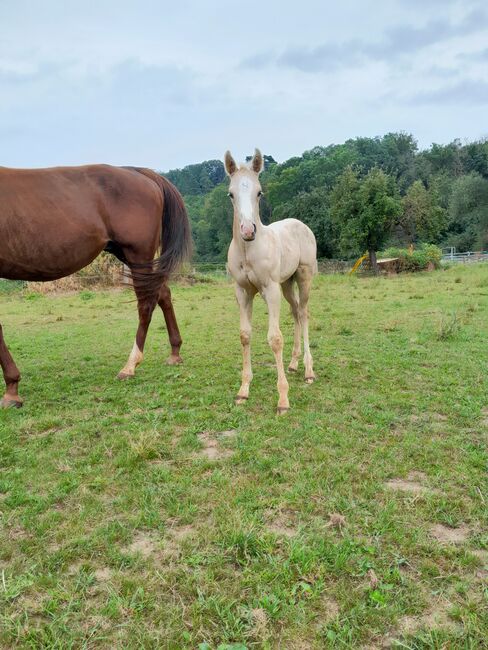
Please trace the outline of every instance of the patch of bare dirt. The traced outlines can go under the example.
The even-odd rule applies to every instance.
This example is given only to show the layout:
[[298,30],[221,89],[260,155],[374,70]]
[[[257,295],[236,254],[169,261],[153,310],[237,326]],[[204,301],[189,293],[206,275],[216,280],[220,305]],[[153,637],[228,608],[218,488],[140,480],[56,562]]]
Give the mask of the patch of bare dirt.
[[97,581],[102,582],[106,582],[110,580],[112,576],[112,572],[110,568],[108,567],[103,567],[95,570],[94,575]]
[[434,524],[430,529],[430,534],[437,540],[442,543],[455,544],[464,543],[469,536],[470,532],[469,527],[464,525],[457,528],[448,527],[441,524]]
[[385,482],[385,486],[392,490],[409,493],[415,495],[420,495],[428,493],[430,490],[423,484],[427,477],[423,472],[411,471],[405,479],[391,479]]
[[189,538],[192,537],[195,532],[195,528],[191,525],[177,525],[175,524],[169,528],[166,532],[161,553],[163,559],[172,559],[178,557],[181,551],[181,546],[184,541]]
[[130,553],[136,553],[140,554],[143,558],[147,558],[154,554],[156,549],[156,545],[153,537],[149,532],[139,531],[135,536],[131,544],[122,551]]
[[451,603],[443,597],[436,601],[422,614],[418,616],[405,616],[400,619],[398,627],[398,632],[403,635],[413,634],[422,629],[431,630],[441,628],[455,628],[455,623],[449,617],[448,612],[451,607]]
[[278,536],[286,537],[290,538],[296,535],[296,530],[293,528],[276,522],[268,525],[267,528],[268,531]]
[[27,539],[31,536],[22,526],[18,525],[14,525],[7,529],[7,536],[9,540],[16,540],[14,541],[20,540]]
[[321,598],[320,609],[320,625],[322,626],[327,623],[328,623],[338,616],[339,612],[339,606],[336,601],[329,597],[326,596]]
[[197,456],[206,458],[210,460],[218,460],[230,457],[235,453],[231,449],[221,446],[220,441],[227,439],[232,439],[237,433],[233,430],[228,430],[217,433],[203,432],[196,435],[202,446],[201,450],[197,452]]
[[297,533],[292,514],[287,512],[278,512],[270,510],[266,512],[266,517],[267,521],[266,528],[269,532],[279,537],[283,537],[290,538],[294,537]]

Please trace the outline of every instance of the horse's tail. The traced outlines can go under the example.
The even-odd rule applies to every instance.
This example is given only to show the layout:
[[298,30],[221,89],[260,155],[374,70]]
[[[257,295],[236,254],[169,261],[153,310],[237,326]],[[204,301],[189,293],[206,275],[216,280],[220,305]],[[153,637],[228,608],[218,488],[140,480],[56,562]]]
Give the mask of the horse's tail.
[[166,279],[172,274],[186,261],[192,256],[192,242],[190,222],[182,196],[173,184],[165,178],[153,171],[145,168],[133,168],[138,172],[148,177],[158,185],[162,194],[163,203],[161,232],[159,256],[154,259],[149,270],[146,265],[135,265],[130,269],[133,279],[139,278],[139,284],[150,291],[159,282]]

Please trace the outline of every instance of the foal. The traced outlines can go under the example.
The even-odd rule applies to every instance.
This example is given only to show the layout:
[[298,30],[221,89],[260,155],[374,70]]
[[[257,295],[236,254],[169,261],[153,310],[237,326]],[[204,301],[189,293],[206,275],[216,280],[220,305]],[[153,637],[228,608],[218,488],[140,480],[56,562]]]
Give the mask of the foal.
[[[261,223],[259,212],[259,199],[262,193],[258,177],[263,168],[263,157],[257,148],[250,164],[237,166],[229,150],[225,155],[225,168],[230,180],[229,195],[234,206],[233,238],[228,251],[228,268],[235,281],[236,296],[240,309],[240,335],[243,359],[242,382],[235,404],[242,404],[249,396],[249,389],[252,378],[250,347],[252,307],[254,296],[259,292],[267,304],[269,317],[268,342],[274,353],[278,372],[278,414],[284,414],[289,408],[288,385],[283,366],[283,337],[279,327],[280,305],[281,301],[280,284],[285,299],[289,302],[295,323],[293,352],[288,371],[297,371],[301,348],[301,330],[303,330],[304,348],[305,382],[312,383],[315,378],[309,345],[308,322],[308,303],[312,278],[317,271],[315,238],[311,230],[303,223],[295,219],[286,219],[266,226]],[[298,286],[298,298],[294,289],[294,281]]]

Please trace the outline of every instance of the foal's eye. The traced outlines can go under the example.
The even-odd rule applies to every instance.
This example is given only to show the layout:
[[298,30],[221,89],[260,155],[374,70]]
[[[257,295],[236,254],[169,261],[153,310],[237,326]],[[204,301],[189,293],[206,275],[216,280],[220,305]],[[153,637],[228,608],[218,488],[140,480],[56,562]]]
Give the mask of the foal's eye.
[[234,198],[234,196],[232,192],[228,192],[228,196],[232,199]]
[[263,193],[262,191],[258,191],[257,196],[260,197],[264,194]]

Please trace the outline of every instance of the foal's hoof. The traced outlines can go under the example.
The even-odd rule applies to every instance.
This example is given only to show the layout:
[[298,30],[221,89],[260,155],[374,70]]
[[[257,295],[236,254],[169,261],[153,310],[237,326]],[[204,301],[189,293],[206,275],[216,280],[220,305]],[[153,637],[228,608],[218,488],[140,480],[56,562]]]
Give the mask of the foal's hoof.
[[291,366],[291,364],[288,368],[288,372],[292,373],[296,373],[297,371],[297,367]]
[[4,398],[3,397],[0,401],[0,408],[15,408],[20,409],[23,405],[22,401],[18,400],[12,400]]
[[122,381],[135,378],[134,377],[134,374],[129,374],[122,371],[118,373],[117,378],[118,379]]
[[172,354],[167,358],[166,363],[168,365],[178,365],[183,363],[183,360],[180,355],[174,355]]
[[306,377],[305,379],[305,383],[310,384],[311,384],[315,381],[315,377],[313,376],[311,377]]
[[280,416],[285,414],[289,411],[289,407],[277,407],[277,415],[281,415]]
[[248,397],[238,395],[235,399],[235,405],[241,405],[245,403],[248,399]]

